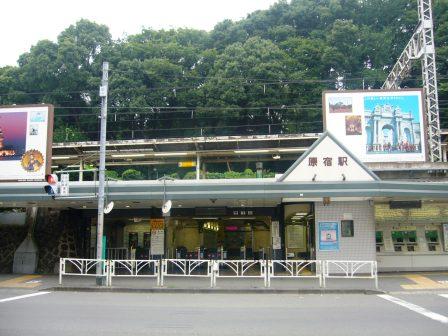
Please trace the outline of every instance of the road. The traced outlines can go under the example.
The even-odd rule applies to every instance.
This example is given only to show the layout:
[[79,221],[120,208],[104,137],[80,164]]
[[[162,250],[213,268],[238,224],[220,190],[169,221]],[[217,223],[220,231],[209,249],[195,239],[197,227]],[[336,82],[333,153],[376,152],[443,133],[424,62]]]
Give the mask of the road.
[[415,335],[448,335],[448,295],[443,296],[443,292],[409,293],[400,293],[387,296],[356,294],[309,294],[305,295],[281,294],[173,294],[70,292],[47,292],[34,296],[27,296],[40,291],[24,289],[0,289],[0,336],[27,335],[63,336],[74,335],[134,335],[275,335]]

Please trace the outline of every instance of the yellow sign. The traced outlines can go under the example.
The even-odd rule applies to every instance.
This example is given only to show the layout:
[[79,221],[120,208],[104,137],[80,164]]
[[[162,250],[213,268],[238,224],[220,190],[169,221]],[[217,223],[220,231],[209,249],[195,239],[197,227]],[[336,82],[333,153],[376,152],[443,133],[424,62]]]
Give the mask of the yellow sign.
[[178,162],[178,167],[185,168],[196,167],[196,162],[194,161],[184,161],[182,162]]
[[416,226],[406,225],[401,225],[399,226],[393,226],[392,229],[396,231],[416,231]]
[[155,219],[150,219],[150,224],[151,230],[164,230],[164,219],[162,218],[157,218]]

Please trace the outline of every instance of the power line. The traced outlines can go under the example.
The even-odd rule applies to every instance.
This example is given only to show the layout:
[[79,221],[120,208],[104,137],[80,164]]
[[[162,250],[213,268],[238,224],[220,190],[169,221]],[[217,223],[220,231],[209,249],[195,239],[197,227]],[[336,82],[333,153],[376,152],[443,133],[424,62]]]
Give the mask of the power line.
[[[240,77],[201,76],[203,77],[183,75],[185,79],[190,78],[226,80],[231,80],[254,81],[254,82],[238,83],[240,85],[281,85],[307,83],[328,83],[360,81],[384,81],[385,77],[355,77],[351,78],[349,77],[338,80],[337,78],[319,79],[275,79]],[[99,94],[96,90],[81,90],[77,91],[51,91],[31,92],[17,91],[0,93],[0,97],[12,95],[33,95],[60,94],[60,95],[73,93],[97,95]],[[141,90],[147,91],[148,90],[161,90],[165,89],[169,90],[175,88],[176,90],[183,89],[198,89],[198,84],[187,86],[178,86],[171,84],[170,85],[155,87],[133,88],[116,88],[111,92],[126,92],[130,90],[134,91]],[[421,80],[421,77],[407,77],[406,80]],[[441,80],[448,79],[448,76],[439,76],[438,79]],[[156,76],[168,78],[171,76],[167,75],[162,74]],[[265,82],[255,82],[260,80]]]
[[[219,128],[245,128],[250,127],[273,126],[299,125],[303,123],[318,124],[322,124],[322,121],[314,121],[310,122],[305,122],[295,123],[291,122],[285,123],[287,122],[273,123],[255,124],[233,125],[229,125],[225,126],[221,125],[213,126],[195,127],[185,128],[181,127],[177,128],[169,128],[147,129],[132,129],[110,130],[106,131],[109,133],[116,133],[125,132],[140,131],[144,132],[145,131],[167,131],[190,130],[212,129]],[[98,133],[98,131],[86,131],[85,133]],[[61,131],[57,133],[62,133],[62,131]]]

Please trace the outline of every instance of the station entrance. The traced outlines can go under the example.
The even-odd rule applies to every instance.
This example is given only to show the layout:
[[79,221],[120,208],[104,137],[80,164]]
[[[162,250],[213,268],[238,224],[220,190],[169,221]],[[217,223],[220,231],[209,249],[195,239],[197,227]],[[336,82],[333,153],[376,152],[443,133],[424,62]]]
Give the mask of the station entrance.
[[[161,243],[165,258],[182,259],[224,259],[228,260],[249,259],[255,260],[262,259],[315,259],[315,240],[314,207],[312,203],[283,204],[283,211],[274,216],[274,208],[257,209],[252,211],[253,215],[234,216],[228,213],[234,213],[233,209],[228,210],[226,214],[214,216],[199,216],[189,215],[193,209],[187,211],[185,215],[176,214],[163,218],[159,215],[153,216],[144,215],[131,217],[125,214],[107,218],[105,222],[104,231],[106,238],[106,257],[112,259],[145,259],[160,258],[160,255],[154,255],[151,247],[154,242],[152,222],[157,221],[162,222],[163,237]],[[92,217],[90,232],[87,244],[90,248],[89,256],[94,258],[96,242],[96,218]],[[238,214],[244,213],[244,210],[239,210]]]
[[284,204],[284,211],[285,235],[285,255],[286,259],[295,259],[312,260],[316,259],[315,238],[315,228],[314,203],[299,203],[297,204]]
[[167,236],[167,248],[175,258],[185,259],[261,259],[270,258],[272,254],[271,235],[271,217],[262,216],[243,218],[235,218],[228,216],[224,217],[188,218],[171,218],[166,228]]

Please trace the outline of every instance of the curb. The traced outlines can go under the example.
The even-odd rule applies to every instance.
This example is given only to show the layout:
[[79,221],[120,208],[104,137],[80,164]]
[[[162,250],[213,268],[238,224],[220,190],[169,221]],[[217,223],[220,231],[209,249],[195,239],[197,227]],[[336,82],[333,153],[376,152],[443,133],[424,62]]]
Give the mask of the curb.
[[203,288],[151,288],[141,289],[135,288],[113,287],[52,287],[44,289],[47,291],[72,292],[83,292],[126,293],[151,293],[158,294],[162,293],[193,294],[361,294],[370,295],[385,294],[386,292],[378,290],[348,289],[297,289],[272,289],[268,288],[264,289],[260,288],[249,289]]

